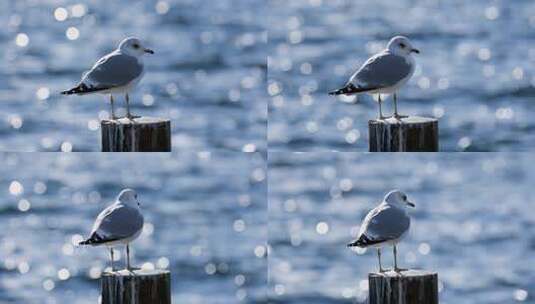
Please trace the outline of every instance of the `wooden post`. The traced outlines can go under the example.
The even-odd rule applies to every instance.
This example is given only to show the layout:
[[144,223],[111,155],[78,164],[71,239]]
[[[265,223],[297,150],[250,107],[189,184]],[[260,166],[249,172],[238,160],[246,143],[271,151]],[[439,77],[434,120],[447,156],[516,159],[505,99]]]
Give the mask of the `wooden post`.
[[171,124],[169,119],[146,117],[131,119],[123,118],[112,120],[101,120],[102,152],[171,152]]
[[157,304],[171,304],[170,279],[170,272],[166,270],[132,270],[134,271],[120,270],[122,271],[109,272],[103,273],[101,281],[102,304],[142,304],[146,303]]
[[369,282],[369,304],[439,304],[438,289],[438,277],[437,273],[419,270],[409,270],[398,273],[391,271],[383,273],[370,273],[368,278]]
[[381,120],[378,119],[370,120],[368,124],[369,128],[369,152],[438,152],[439,148],[438,127],[438,120],[434,118],[430,118],[413,116],[406,118],[399,119],[393,118],[389,118]]

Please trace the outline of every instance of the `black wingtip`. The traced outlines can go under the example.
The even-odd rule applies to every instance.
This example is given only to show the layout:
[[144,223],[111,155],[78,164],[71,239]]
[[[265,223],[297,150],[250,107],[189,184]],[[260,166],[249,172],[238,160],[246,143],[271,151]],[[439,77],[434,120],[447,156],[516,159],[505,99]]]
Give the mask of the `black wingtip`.
[[80,241],[78,244],[79,245],[94,245],[99,243],[103,241],[103,238],[99,235],[97,233],[93,233],[90,237],[85,240]]
[[79,245],[88,245],[92,243],[92,240],[90,239],[86,239],[88,240],[81,241],[77,244]]
[[61,92],[62,95],[66,95],[79,94],[79,95],[96,92],[102,91],[111,88],[109,87],[99,87],[89,86],[84,83],[81,83],[75,87],[68,90],[64,91]]
[[375,90],[378,88],[369,88],[357,87],[351,83],[350,83],[344,87],[334,91],[329,92],[328,94],[331,95],[349,95],[361,93]]
[[336,95],[349,94],[354,93],[358,91],[358,88],[356,87],[351,83],[350,83],[345,86],[345,87],[329,92],[329,95]]
[[68,90],[62,91],[61,94],[64,95],[70,95],[74,94],[81,93],[84,91],[85,86],[79,85],[75,87]]

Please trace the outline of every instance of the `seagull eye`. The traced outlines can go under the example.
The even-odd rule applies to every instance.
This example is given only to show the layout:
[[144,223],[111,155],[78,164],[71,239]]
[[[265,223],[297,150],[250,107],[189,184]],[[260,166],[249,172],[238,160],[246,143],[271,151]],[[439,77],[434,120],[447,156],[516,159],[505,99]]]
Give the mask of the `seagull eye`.
[[407,200],[407,196],[405,195],[403,195],[403,200]]
[[139,44],[133,44],[133,48],[138,49],[139,48]]
[[403,43],[401,43],[399,44],[401,48],[405,48],[407,46]]

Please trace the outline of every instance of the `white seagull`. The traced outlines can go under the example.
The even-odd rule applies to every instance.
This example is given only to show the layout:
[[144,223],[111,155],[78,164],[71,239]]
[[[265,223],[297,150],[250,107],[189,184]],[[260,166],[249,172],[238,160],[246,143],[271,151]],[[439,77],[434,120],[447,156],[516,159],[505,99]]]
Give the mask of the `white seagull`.
[[129,91],[135,87],[144,75],[144,65],[142,59],[143,55],[148,54],[155,54],[152,50],[144,47],[139,39],[134,37],[130,37],[123,40],[119,45],[117,49],[101,58],[100,58],[90,70],[83,73],[81,81],[77,86],[61,93],[65,95],[82,95],[94,93],[109,94],[110,98],[112,119],[116,119],[114,108],[114,103],[113,94],[125,94],[127,113],[127,118],[131,119],[136,117],[131,115],[129,105]]
[[91,232],[89,238],[79,243],[79,245],[86,245],[97,246],[104,245],[109,248],[111,261],[112,271],[114,271],[113,247],[119,245],[126,245],[126,269],[130,271],[129,243],[136,239],[142,231],[144,219],[139,209],[140,204],[138,200],[138,196],[134,190],[130,189],[123,189],[120,193],[114,203],[102,211],[98,216],[94,224]]
[[347,245],[349,247],[356,247],[365,248],[369,247],[376,248],[379,262],[379,271],[384,272],[381,262],[381,247],[389,244],[393,246],[394,262],[394,271],[399,272],[405,270],[397,267],[397,243],[403,239],[410,227],[410,218],[407,211],[407,206],[416,207],[413,203],[407,200],[407,195],[398,190],[391,190],[385,197],[382,203],[368,213],[362,224],[358,235],[356,239]]
[[351,77],[344,87],[329,93],[331,95],[352,95],[361,93],[378,94],[379,114],[379,119],[384,119],[381,106],[381,94],[393,94],[394,106],[394,117],[399,119],[407,116],[398,115],[396,93],[400,87],[404,85],[413,75],[415,67],[415,63],[414,59],[411,55],[412,52],[419,54],[419,50],[414,48],[408,38],[403,36],[396,36],[390,40],[386,49],[368,59]]

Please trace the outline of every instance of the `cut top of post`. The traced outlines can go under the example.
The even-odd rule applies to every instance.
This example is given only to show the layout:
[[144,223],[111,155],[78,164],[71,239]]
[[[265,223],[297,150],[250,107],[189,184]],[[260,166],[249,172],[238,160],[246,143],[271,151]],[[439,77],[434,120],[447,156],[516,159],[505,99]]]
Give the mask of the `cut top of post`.
[[397,118],[391,117],[384,119],[374,119],[370,120],[370,124],[371,123],[394,124],[403,124],[408,125],[412,124],[417,125],[431,123],[435,122],[438,120],[435,118],[426,117],[418,116],[408,116],[410,117],[401,118]]
[[369,273],[370,278],[380,278],[378,277],[387,278],[398,278],[396,277],[412,278],[426,276],[433,276],[438,274],[435,272],[423,270],[410,269],[412,270],[409,270],[400,272],[396,272],[392,270],[384,272],[377,272]]
[[124,270],[120,270],[111,272],[105,272],[101,275],[103,276],[124,277],[130,277],[128,276],[136,277],[151,276],[155,276],[164,275],[170,273],[170,271],[168,270],[156,269],[151,270],[145,269],[138,269],[132,270],[122,269]]
[[102,121],[103,123],[114,124],[128,125],[131,124],[135,125],[136,124],[155,124],[169,121],[169,119],[165,119],[156,117],[140,117],[131,119],[124,117],[121,118],[112,120],[113,119],[103,119]]

